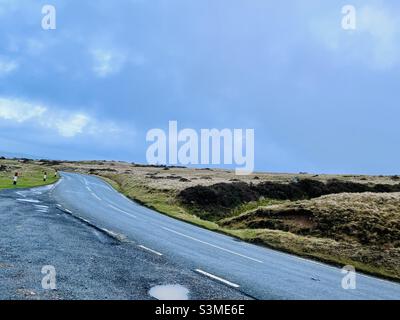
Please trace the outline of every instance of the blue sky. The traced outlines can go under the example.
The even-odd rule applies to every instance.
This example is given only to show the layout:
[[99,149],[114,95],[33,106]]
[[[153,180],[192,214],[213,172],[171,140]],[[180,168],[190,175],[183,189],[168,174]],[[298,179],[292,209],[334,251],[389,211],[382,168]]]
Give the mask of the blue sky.
[[[398,103],[400,94],[400,5],[393,1],[320,1],[215,0],[97,0],[40,1],[20,0],[0,0],[0,150],[64,159],[111,159],[144,162],[148,144],[145,139],[147,131],[153,128],[167,128],[169,120],[177,120],[180,128],[255,128],[255,167],[262,171],[391,174],[399,173],[400,108]],[[57,12],[57,29],[44,31],[41,27],[41,7],[46,4],[55,5]],[[341,29],[342,5],[353,4],[357,10],[357,30],[349,31]]]

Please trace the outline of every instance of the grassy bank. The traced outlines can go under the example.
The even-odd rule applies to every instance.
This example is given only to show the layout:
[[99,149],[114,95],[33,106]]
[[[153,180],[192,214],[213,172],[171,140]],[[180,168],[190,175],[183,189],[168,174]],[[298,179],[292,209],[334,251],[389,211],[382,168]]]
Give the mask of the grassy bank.
[[[14,160],[0,159],[0,190],[5,189],[26,188],[35,187],[52,184],[56,182],[59,178],[54,177],[55,170],[48,166],[39,163],[39,162],[23,160]],[[18,172],[18,181],[16,186],[13,185],[13,177],[16,172]],[[47,181],[43,181],[43,176],[44,172],[47,172]]]

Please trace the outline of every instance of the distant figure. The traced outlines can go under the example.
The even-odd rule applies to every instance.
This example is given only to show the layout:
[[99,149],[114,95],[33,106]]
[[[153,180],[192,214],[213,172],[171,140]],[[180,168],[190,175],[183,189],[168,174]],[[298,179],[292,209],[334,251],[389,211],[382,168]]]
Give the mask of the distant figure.
[[43,181],[46,182],[47,178],[47,172],[44,172]]
[[54,178],[57,178],[58,172],[59,171],[55,170]]
[[18,177],[18,172],[16,172],[13,179],[13,185],[17,185]]

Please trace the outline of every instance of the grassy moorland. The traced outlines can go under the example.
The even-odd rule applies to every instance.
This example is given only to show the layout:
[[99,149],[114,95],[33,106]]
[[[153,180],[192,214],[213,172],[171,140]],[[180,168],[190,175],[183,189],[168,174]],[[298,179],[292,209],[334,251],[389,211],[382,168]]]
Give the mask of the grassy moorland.
[[[368,193],[343,193],[323,196],[315,199],[297,201],[260,207],[237,216],[220,221],[220,226],[233,230],[251,230],[249,237],[271,246],[305,256],[315,257],[322,260],[344,264],[351,264],[364,271],[389,277],[400,278],[400,193]],[[281,233],[280,237],[274,234]]]
[[[41,186],[51,184],[57,181],[57,178],[54,177],[55,170],[48,166],[41,163],[25,159],[20,160],[16,160],[0,159],[0,189],[27,188]],[[18,182],[16,186],[13,185],[13,179],[15,172],[18,172]],[[47,172],[48,177],[46,182],[43,181],[43,172]]]
[[56,168],[98,175],[107,181],[124,194],[146,206],[173,217],[216,231],[232,235],[244,240],[302,256],[338,265],[351,264],[361,271],[400,281],[400,178],[396,176],[377,176],[286,174],[257,173],[249,176],[237,177],[233,172],[222,170],[151,167],[118,162],[82,162],[80,163],[62,163]]

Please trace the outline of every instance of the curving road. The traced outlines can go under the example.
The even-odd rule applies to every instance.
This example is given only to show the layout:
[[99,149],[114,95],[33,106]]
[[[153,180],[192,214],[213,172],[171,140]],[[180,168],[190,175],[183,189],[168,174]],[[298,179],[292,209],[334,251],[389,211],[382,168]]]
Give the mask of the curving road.
[[182,270],[190,270],[205,278],[220,284],[231,290],[235,290],[258,299],[400,299],[400,284],[360,274],[356,278],[356,289],[344,290],[341,285],[343,276],[341,269],[243,242],[231,237],[212,232],[171,218],[139,205],[117,192],[101,179],[91,176],[63,172],[61,181],[50,191],[50,195],[59,207],[97,227],[129,240],[136,244],[138,250],[143,250],[154,256],[160,256],[179,265]]

